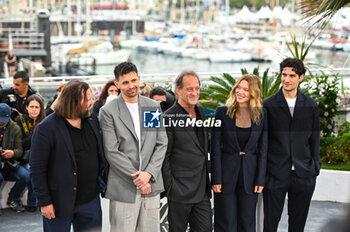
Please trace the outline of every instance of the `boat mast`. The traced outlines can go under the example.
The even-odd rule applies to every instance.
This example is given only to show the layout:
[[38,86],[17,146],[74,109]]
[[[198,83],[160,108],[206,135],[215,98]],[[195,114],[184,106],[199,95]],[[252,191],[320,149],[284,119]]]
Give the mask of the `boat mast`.
[[67,21],[68,27],[68,36],[71,36],[72,35],[72,31],[71,18],[72,20],[71,13],[71,0],[67,0],[67,4],[68,12],[67,11],[68,15],[67,14],[68,18]]
[[[273,14],[272,21],[272,34],[275,35],[276,31],[276,22],[275,17]],[[276,0],[272,0],[272,10],[273,12],[276,6]]]

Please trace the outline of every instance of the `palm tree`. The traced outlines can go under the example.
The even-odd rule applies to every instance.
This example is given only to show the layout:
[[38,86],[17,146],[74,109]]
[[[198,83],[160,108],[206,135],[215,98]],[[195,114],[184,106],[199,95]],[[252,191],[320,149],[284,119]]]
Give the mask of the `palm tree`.
[[[236,81],[230,74],[224,73],[221,78],[212,76],[211,75],[209,83],[205,87],[201,89],[199,102],[206,108],[215,110],[217,107],[225,104],[228,98],[233,86],[235,85]],[[278,91],[281,83],[281,73],[276,77],[268,77],[269,68],[265,70],[262,77],[260,77],[259,72],[259,68],[254,68],[252,73],[256,75],[261,79],[262,83],[262,94],[264,99],[270,96]],[[241,71],[242,75],[248,74],[247,69],[243,68]]]
[[[259,68],[257,67],[258,68],[254,68],[253,73],[254,74],[260,78],[262,83],[262,98],[265,99],[278,91],[281,83],[281,74],[279,73],[280,74],[276,77],[271,77],[268,76],[269,68],[267,68],[264,72],[262,77],[260,77],[259,72]],[[241,71],[243,75],[248,74],[248,72],[244,67]]]
[[318,17],[314,25],[315,26],[321,25],[321,27],[324,27],[329,21],[335,13],[343,7],[344,7],[350,4],[350,0],[302,0],[300,4],[300,8],[304,11],[304,15],[308,17]]
[[200,98],[199,102],[206,108],[215,110],[218,106],[223,105],[225,104],[227,99],[228,99],[230,92],[233,86],[235,85],[236,81],[230,74],[224,73],[223,73],[221,78],[219,77],[212,76],[210,77],[209,82],[205,87],[201,89],[200,94]]

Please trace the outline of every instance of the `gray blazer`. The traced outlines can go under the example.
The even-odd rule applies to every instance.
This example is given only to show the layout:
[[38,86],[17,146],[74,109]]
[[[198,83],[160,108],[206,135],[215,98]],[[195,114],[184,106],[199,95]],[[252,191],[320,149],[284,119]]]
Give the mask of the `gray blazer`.
[[[134,203],[137,189],[133,182],[134,177],[130,175],[139,170],[139,149],[138,140],[130,113],[121,95],[104,106],[100,110],[100,123],[103,135],[103,140],[105,155],[110,167],[107,184],[106,198],[113,200],[125,202]],[[148,172],[153,176],[150,181],[152,192],[146,196],[155,196],[164,190],[161,170],[167,147],[167,136],[164,129],[153,129],[143,128],[143,110],[148,107],[152,107],[152,109],[159,108],[159,104],[155,101],[139,95],[139,104],[141,136],[141,149],[142,165],[141,170]]]

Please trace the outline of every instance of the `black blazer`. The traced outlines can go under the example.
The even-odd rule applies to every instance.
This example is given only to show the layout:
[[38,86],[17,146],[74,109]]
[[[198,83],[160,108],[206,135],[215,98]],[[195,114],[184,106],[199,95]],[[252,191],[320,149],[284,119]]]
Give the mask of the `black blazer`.
[[294,112],[292,117],[281,88],[277,93],[271,96],[264,101],[264,107],[266,108],[268,115],[269,140],[268,153],[267,172],[272,175],[281,180],[286,179],[290,174],[293,162],[297,176],[303,178],[318,175],[321,166],[320,153],[320,127],[318,107],[316,102],[311,98],[303,94],[298,90]]
[[[162,169],[163,178],[166,196],[171,200],[184,203],[197,203],[203,199],[205,192],[200,198],[197,193],[200,188],[201,178],[205,178],[206,185],[205,188],[206,193],[210,196],[211,192],[208,167],[208,137],[207,128],[203,129],[204,146],[201,145],[193,128],[191,127],[179,127],[174,125],[166,128],[168,139],[168,146]],[[178,121],[190,119],[182,107],[177,102],[165,112],[164,117],[165,122],[169,124],[169,120],[174,121]],[[197,119],[205,119],[204,108],[199,104],[195,104],[198,110],[200,115],[197,115]],[[205,169],[205,176],[202,176],[203,168]]]
[[[56,217],[66,220],[72,213],[75,204],[77,181],[77,169],[73,145],[70,139],[70,135],[66,126],[63,118],[54,113],[52,113],[39,124],[35,129],[32,137],[30,163],[31,176],[39,207],[53,204],[55,209]],[[108,165],[105,159],[102,144],[102,137],[99,131],[99,125],[96,116],[89,117],[89,122],[97,138],[99,151],[99,183],[103,192],[105,189],[104,181],[107,176]]]
[[239,174],[240,168],[243,168],[244,188],[246,193],[253,194],[255,185],[264,186],[266,173],[267,145],[268,141],[266,112],[264,111],[259,125],[255,125],[252,121],[251,134],[245,148],[242,163],[244,167],[241,167],[240,156],[241,151],[236,134],[236,121],[235,117],[231,118],[226,115],[227,110],[227,106],[221,106],[216,109],[215,116],[215,120],[221,120],[221,127],[212,127],[211,143],[212,183],[213,185],[222,184],[222,193],[233,193],[235,190]]

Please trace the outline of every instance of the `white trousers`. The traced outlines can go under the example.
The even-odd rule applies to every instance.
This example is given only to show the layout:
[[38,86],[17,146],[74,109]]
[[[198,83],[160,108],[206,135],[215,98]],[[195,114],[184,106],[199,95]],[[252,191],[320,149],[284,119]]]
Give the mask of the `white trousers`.
[[128,203],[117,201],[110,200],[110,216],[111,232],[160,232],[160,194],[152,197],[142,197],[138,189],[136,196],[135,203]]

